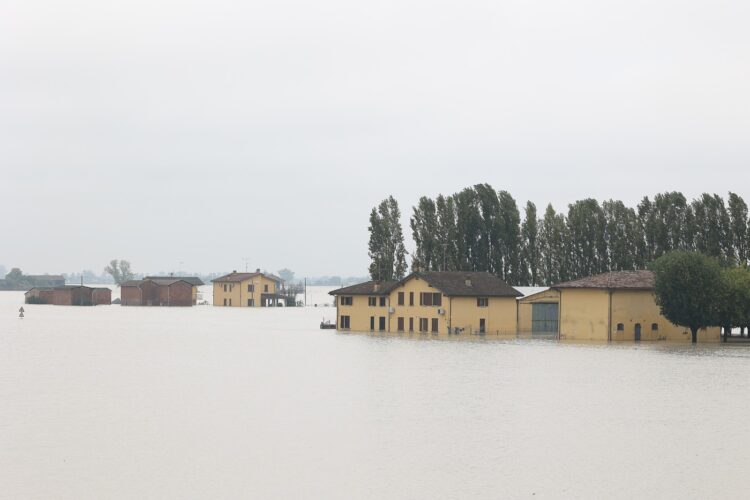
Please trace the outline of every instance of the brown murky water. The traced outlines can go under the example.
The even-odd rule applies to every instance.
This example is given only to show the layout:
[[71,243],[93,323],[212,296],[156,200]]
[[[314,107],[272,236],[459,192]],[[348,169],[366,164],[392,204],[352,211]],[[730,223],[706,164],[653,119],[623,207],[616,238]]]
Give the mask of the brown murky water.
[[697,498],[738,498],[747,492],[746,469],[750,461],[750,392],[746,380],[750,365],[750,350],[740,346],[638,345],[575,345],[536,341],[439,341],[337,333],[317,329],[322,316],[333,318],[332,308],[246,310],[198,307],[192,309],[28,306],[25,320],[16,317],[23,294],[0,291],[0,499],[144,499],[269,498],[298,499]]

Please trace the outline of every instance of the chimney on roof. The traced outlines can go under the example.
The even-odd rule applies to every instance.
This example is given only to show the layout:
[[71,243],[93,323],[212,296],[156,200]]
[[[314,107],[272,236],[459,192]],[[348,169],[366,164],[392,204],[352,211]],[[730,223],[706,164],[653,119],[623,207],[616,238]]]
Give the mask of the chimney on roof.
[[256,271],[256,273],[260,273],[261,272],[260,268],[257,268]]
[[380,288],[380,284],[379,282],[375,282],[373,288],[374,292],[379,292]]
[[465,286],[470,288],[471,286],[472,288],[472,282],[470,278],[470,277],[467,276],[465,280]]
[[237,273],[237,271],[235,270],[233,270],[232,273],[233,274]]

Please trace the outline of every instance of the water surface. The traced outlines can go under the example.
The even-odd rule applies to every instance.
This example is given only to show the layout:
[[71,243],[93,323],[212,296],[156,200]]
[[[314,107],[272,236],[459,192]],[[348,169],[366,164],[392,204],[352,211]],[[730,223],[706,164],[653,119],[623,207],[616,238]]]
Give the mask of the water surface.
[[735,498],[744,494],[750,454],[748,370],[750,351],[741,346],[559,344],[551,341],[452,341],[319,331],[320,319],[334,319],[333,308],[286,309],[156,308],[26,306],[26,319],[16,318],[23,294],[0,291],[0,499],[317,498],[326,499],[669,498]]

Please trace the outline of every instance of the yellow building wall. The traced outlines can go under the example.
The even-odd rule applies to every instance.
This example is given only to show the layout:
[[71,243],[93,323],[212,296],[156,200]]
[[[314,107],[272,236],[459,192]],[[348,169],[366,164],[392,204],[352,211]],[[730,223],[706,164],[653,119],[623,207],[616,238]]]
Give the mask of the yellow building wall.
[[[690,330],[685,327],[674,325],[661,314],[652,291],[622,290],[615,290],[612,294],[612,340],[621,341],[635,341],[635,324],[641,324],[641,341],[655,341],[660,340],[680,342],[691,342]],[[720,328],[709,328],[698,332],[698,342],[720,342]],[[623,331],[617,331],[617,327],[620,323],[624,326]],[[653,324],[658,325],[657,330],[652,329]]]
[[561,340],[587,340],[608,341],[609,307],[609,291],[600,289],[560,289],[560,320],[559,327]]
[[[479,335],[479,320],[484,317],[486,324],[486,334],[511,337],[515,337],[516,327],[516,299],[511,297],[489,297],[488,307],[478,307],[476,297],[447,297],[420,278],[414,277],[391,292],[387,298],[386,307],[373,307],[368,305],[368,296],[353,295],[353,305],[347,306],[341,305],[340,296],[337,296],[337,325],[341,324],[340,317],[345,315],[350,317],[350,331],[366,332],[370,331],[370,317],[375,315],[375,331],[379,331],[378,317],[386,317],[386,332],[422,335],[426,334],[433,335],[432,328],[433,318],[438,320],[438,335],[447,335],[451,327],[463,328],[461,335]],[[420,293],[441,293],[441,306],[420,306]],[[420,319],[427,319],[428,325],[426,332],[419,332]],[[397,320],[403,317],[404,331],[399,333]],[[404,305],[398,305],[399,292],[404,293]],[[411,307],[409,297],[413,293],[415,304]],[[413,331],[410,331],[410,319],[413,320]]]
[[[375,331],[379,331],[379,317],[386,317],[386,327],[385,331],[388,331],[388,299],[386,296],[386,306],[383,307],[379,306],[379,296],[376,302],[377,306],[369,306],[368,296],[356,295],[352,296],[352,305],[341,305],[341,296],[336,296],[337,304],[337,327],[341,325],[341,316],[350,316],[350,326],[349,331],[362,332],[370,331],[370,317],[375,316]],[[393,326],[395,331],[395,323]]]
[[[420,293],[442,293],[437,289],[432,287],[425,281],[417,277],[414,277],[401,286],[393,290],[390,294],[390,303],[395,312],[392,314],[391,327],[391,332],[397,332],[398,318],[404,317],[404,333],[409,333],[409,319],[413,318],[413,333],[419,333],[419,319],[424,318],[428,320],[428,331],[420,333],[431,333],[432,321],[435,317],[438,321],[438,334],[448,334],[448,320],[450,308],[448,298],[441,294],[441,306],[420,306]],[[398,306],[398,292],[404,292],[404,306]],[[414,294],[414,306],[409,305],[410,292]],[[444,314],[438,313],[442,308]]]
[[449,322],[452,328],[461,328],[464,334],[480,334],[480,328],[479,319],[485,319],[485,334],[502,337],[515,337],[517,332],[516,309],[516,299],[512,297],[488,297],[488,307],[477,307],[477,297],[454,297],[449,299],[450,304],[449,313]]
[[533,308],[534,303],[559,303],[559,291],[550,289],[517,300],[518,308],[518,331],[519,337],[530,337],[532,330]]
[[[227,299],[227,307],[229,307],[229,301],[231,298],[231,307],[248,307],[248,300],[253,299],[254,307],[261,307],[261,298],[264,293],[277,293],[277,289],[276,282],[264,276],[258,276],[239,282],[231,283],[213,282],[213,306],[224,307],[224,299]],[[254,287],[252,292],[248,292],[248,287],[251,283]],[[224,291],[224,285],[227,285],[227,292]],[[264,291],[266,286],[268,286],[268,291]]]

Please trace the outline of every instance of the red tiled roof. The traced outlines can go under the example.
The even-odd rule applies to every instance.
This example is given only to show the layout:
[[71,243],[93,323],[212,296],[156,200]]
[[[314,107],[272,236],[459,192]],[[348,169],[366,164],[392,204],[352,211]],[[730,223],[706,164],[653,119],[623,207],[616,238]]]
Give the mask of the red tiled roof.
[[608,289],[627,289],[650,290],[654,288],[654,276],[653,272],[645,270],[639,270],[637,271],[614,271],[566,282],[555,284],[550,288],[579,288],[583,289],[587,288]]

